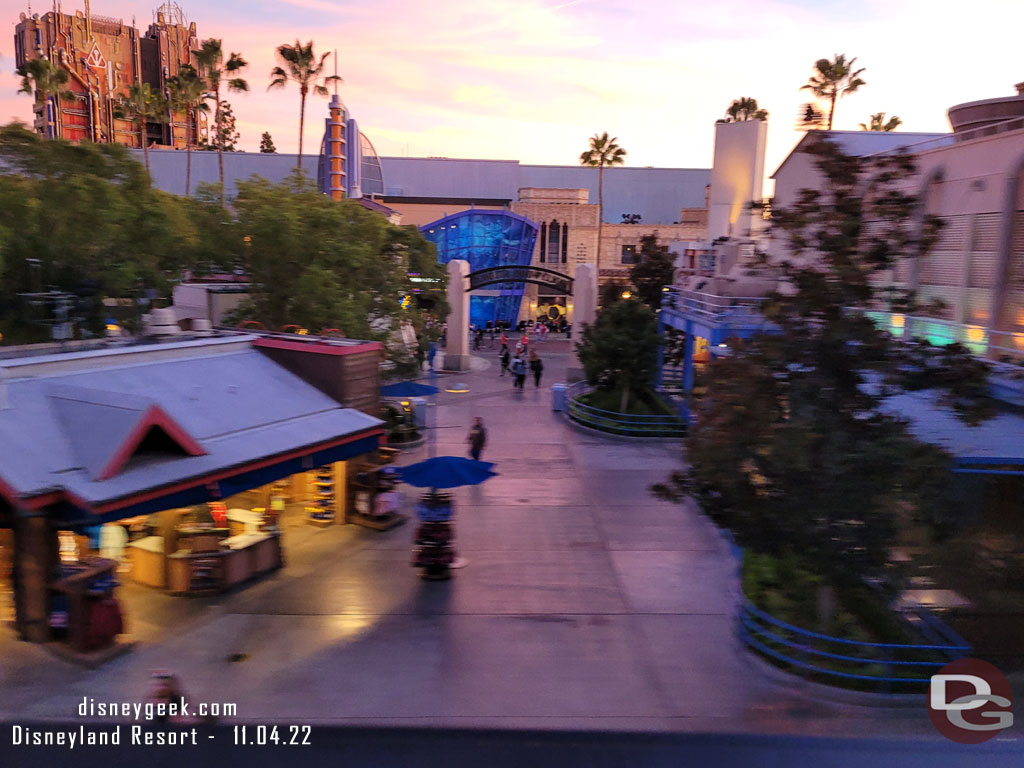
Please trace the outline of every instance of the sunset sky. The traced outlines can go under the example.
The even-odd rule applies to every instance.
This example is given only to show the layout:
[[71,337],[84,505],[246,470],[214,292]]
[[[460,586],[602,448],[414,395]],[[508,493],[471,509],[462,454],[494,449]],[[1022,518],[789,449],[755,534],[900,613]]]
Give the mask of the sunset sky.
[[[939,0],[647,0],[372,0],[364,3],[345,0],[182,0],[182,7],[202,38],[218,37],[249,61],[250,93],[231,95],[245,149],[256,149],[262,131],[270,130],[279,152],[297,149],[298,89],[266,91],[277,44],[313,39],[317,51],[338,50],[343,100],[382,155],[438,156],[520,160],[527,163],[574,164],[592,133],[606,131],[619,138],[632,166],[711,167],[713,124],[735,97],[752,96],[770,111],[767,173],[771,174],[799,138],[793,123],[810,94],[801,90],[816,59],[844,51],[866,69],[867,86],[838,105],[836,128],[853,130],[877,110],[901,116],[907,131],[947,131],[946,108],[964,101],[1013,94],[1013,84],[1024,79],[1019,39],[1024,23],[1022,0],[978,0],[968,3]],[[15,93],[13,30],[25,1],[0,0],[7,31],[0,41],[0,120],[31,118],[29,97]],[[93,0],[92,13],[135,20],[144,31],[157,4],[127,0]],[[306,149],[316,151],[327,102],[313,98],[307,109]],[[62,9],[73,12],[84,4],[66,0]],[[38,0],[32,10],[45,13],[52,5]]]

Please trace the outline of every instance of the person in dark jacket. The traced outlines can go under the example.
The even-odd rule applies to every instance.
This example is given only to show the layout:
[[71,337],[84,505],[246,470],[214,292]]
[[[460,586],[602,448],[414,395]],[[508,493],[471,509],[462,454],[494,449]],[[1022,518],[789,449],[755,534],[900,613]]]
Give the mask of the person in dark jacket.
[[503,344],[499,355],[501,368],[500,372],[500,376],[504,376],[506,371],[509,370],[509,366],[511,357],[509,349],[507,344]]
[[475,417],[473,425],[467,437],[467,442],[470,447],[470,455],[472,459],[477,460],[481,459],[482,452],[486,444],[486,430],[480,417]]
[[531,349],[529,357],[529,366],[530,370],[533,374],[535,383],[535,387],[539,388],[541,378],[543,371],[543,362],[537,353],[536,349]]

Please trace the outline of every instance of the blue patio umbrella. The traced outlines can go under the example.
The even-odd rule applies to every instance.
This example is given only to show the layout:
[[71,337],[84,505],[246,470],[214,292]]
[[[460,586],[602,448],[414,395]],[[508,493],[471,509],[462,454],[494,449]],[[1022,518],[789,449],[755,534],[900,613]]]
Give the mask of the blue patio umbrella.
[[430,396],[438,393],[438,388],[433,386],[424,384],[414,381],[406,381],[392,384],[381,387],[380,393],[382,397],[398,397],[405,398]]
[[439,488],[451,488],[468,485],[477,485],[498,474],[492,470],[493,463],[452,456],[441,456],[432,458],[410,465],[397,468],[402,482],[416,487]]

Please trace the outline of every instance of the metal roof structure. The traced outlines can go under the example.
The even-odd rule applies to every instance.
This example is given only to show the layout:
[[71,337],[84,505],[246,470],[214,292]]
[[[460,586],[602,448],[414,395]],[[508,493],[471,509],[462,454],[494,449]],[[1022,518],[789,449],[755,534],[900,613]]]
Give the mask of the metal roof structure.
[[101,514],[124,507],[144,495],[161,496],[223,478],[230,484],[232,475],[350,443],[357,454],[376,448],[381,421],[345,406],[253,348],[251,335],[0,361],[0,491],[12,503],[36,507],[63,500],[76,509]]
[[1003,412],[976,426],[970,426],[957,418],[952,410],[937,403],[935,394],[927,391],[896,395],[886,399],[886,409],[907,419],[912,432],[920,439],[943,448],[953,455],[958,466],[990,466],[1024,465],[1024,418],[1014,413]]
[[[386,183],[385,198],[412,198],[469,199],[493,201],[517,201],[520,188],[588,189],[591,204],[598,201],[598,173],[596,169],[578,165],[524,165],[514,160],[479,160],[471,159],[382,157]],[[604,170],[604,220],[618,224],[623,213],[638,213],[645,224],[669,224],[679,221],[681,208],[704,208],[706,188],[711,178],[711,169],[690,169],[615,167]]]
[[902,148],[912,149],[913,145],[938,139],[947,139],[952,143],[953,133],[922,133],[891,131],[832,131],[808,130],[770,177],[775,177],[793,156],[802,151],[806,143],[815,138],[825,138],[835,143],[844,154],[856,157],[863,157],[891,151]]

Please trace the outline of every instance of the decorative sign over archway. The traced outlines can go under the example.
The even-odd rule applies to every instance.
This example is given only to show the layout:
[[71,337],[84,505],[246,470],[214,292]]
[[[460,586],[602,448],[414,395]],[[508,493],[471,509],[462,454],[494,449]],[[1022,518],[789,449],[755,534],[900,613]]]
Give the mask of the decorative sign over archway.
[[495,267],[475,271],[469,274],[469,291],[500,283],[517,282],[525,282],[540,285],[550,289],[554,292],[568,295],[572,294],[573,279],[563,273],[540,267],[512,265]]

